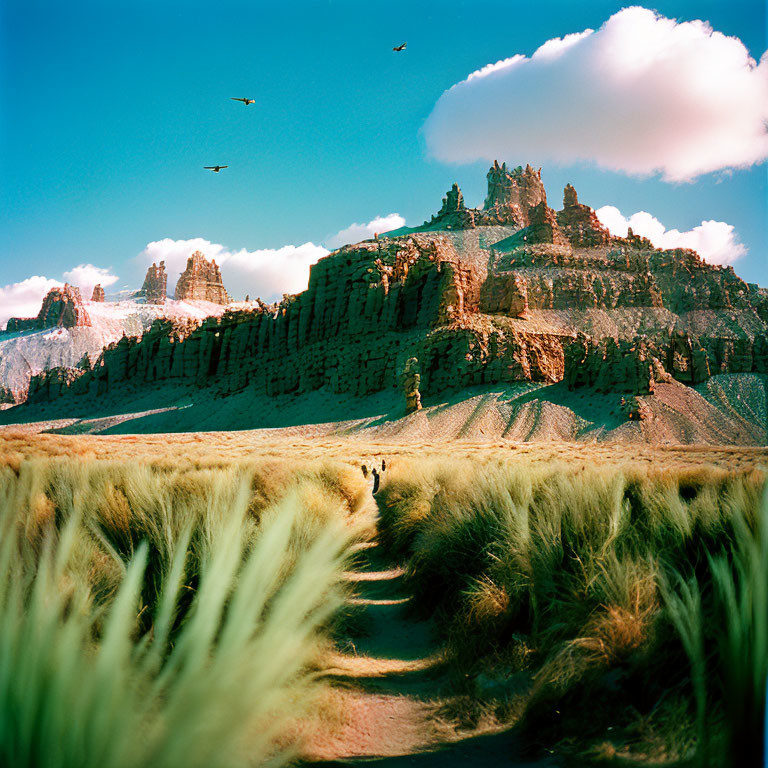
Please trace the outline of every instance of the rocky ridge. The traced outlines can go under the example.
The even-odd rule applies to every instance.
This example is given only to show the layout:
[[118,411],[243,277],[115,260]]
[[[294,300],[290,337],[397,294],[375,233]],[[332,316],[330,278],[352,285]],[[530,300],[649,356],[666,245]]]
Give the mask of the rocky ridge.
[[[418,411],[424,399],[469,386],[537,382],[616,393],[627,401],[626,418],[642,419],[647,412],[631,398],[651,396],[657,386],[692,386],[718,374],[768,374],[768,294],[738,278],[732,269],[709,265],[691,250],[656,250],[649,242],[630,233],[627,238],[612,238],[589,207],[578,202],[576,191],[568,184],[560,212],[548,207],[539,171],[494,164],[488,173],[488,194],[482,209],[467,209],[457,184],[448,192],[439,212],[425,225],[341,248],[313,265],[307,290],[278,303],[228,311],[189,330],[158,323],[140,339],[124,339],[106,349],[92,366],[30,386],[30,400],[70,403],[135,391],[157,382],[210,388],[212,395],[225,396],[248,389],[271,396],[325,391],[360,396],[398,387],[409,410]],[[221,283],[217,266],[198,283]],[[187,271],[200,274],[200,264],[192,257]]]
[[224,313],[224,307],[206,302],[187,303],[168,300],[161,304],[124,300],[120,301],[82,301],[82,308],[90,321],[88,325],[60,326],[41,328],[36,318],[25,327],[0,332],[0,404],[22,402],[26,397],[31,377],[56,368],[76,368],[86,354],[93,361],[97,360],[105,347],[125,336],[138,337],[148,330],[156,319],[199,323],[206,317]]

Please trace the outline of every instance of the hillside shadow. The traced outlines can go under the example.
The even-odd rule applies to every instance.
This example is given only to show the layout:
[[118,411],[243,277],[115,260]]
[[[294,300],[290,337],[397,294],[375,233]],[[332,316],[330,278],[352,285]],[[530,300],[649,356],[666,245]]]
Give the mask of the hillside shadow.
[[[95,433],[113,434],[278,429],[316,425],[323,434],[322,425],[328,425],[328,432],[337,435],[351,434],[407,419],[401,394],[396,387],[361,397],[331,393],[323,389],[300,395],[267,395],[246,390],[223,397],[211,389],[164,385],[138,393],[122,389],[103,397],[69,398],[47,404],[17,406],[0,412],[0,425],[52,422],[48,430],[64,434]],[[620,394],[597,394],[589,389],[569,391],[564,383],[552,384],[522,382],[505,385],[479,385],[423,398],[423,413],[430,422],[474,399],[470,412],[461,414],[456,434],[459,439],[472,431],[473,423],[495,406],[511,409],[513,421],[518,410],[530,402],[549,403],[569,409],[578,417],[596,428],[613,429],[625,422],[619,411]]]
[[140,394],[129,390],[120,390],[102,397],[67,398],[53,403],[16,406],[0,412],[0,425],[63,421],[68,424],[52,425],[59,433],[102,432],[106,434],[267,429],[340,422],[379,423],[397,419],[405,415],[399,392],[393,389],[362,397],[339,395],[320,390],[300,395],[282,395],[270,396],[246,390],[223,397],[211,389],[170,386],[157,386]]
[[565,382],[554,383],[536,390],[499,399],[517,410],[529,402],[548,402],[554,405],[568,409],[581,419],[592,424],[597,428],[614,429],[622,425],[626,420],[620,410],[622,394],[618,393],[603,394],[586,387],[575,390],[569,390]]

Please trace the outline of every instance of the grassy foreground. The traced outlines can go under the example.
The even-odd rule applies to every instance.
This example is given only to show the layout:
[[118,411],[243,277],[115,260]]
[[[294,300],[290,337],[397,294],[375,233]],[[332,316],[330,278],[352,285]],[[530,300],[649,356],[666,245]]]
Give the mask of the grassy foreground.
[[342,598],[338,579],[351,541],[370,523],[370,502],[362,478],[348,466],[244,461],[205,469],[188,466],[182,471],[151,463],[38,458],[0,465],[0,765],[111,768],[280,765],[292,758],[292,725],[302,715],[314,682],[307,666]]
[[394,466],[380,494],[380,540],[395,556],[404,559],[417,610],[434,616],[448,643],[456,669],[457,688],[466,694],[464,716],[470,719],[481,701],[503,718],[520,723],[532,743],[588,759],[627,758],[717,766],[762,766],[768,645],[768,508],[761,503],[766,476],[760,471],[734,472],[710,467],[699,470],[583,467],[565,463],[533,464],[443,458]]
[[250,433],[163,436],[75,437],[5,433],[0,434],[0,766],[241,766],[289,762],[320,683],[312,671],[344,617],[339,579],[352,541],[373,532],[373,508],[359,466],[386,457],[389,468],[378,496],[380,544],[405,564],[417,611],[432,616],[449,649],[455,692],[445,718],[471,720],[488,712],[523,728],[532,746],[575,756],[577,764],[605,758],[716,766],[762,766],[768,617],[768,512],[761,505],[768,454],[762,449],[640,449],[606,446],[370,445],[354,441],[264,440]]

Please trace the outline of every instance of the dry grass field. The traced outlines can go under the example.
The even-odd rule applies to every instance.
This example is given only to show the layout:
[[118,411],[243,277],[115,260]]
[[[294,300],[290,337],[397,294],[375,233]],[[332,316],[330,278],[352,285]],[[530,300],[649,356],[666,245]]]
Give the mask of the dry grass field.
[[584,466],[615,466],[639,464],[649,467],[689,468],[712,467],[736,471],[768,467],[768,447],[716,446],[653,446],[623,442],[609,443],[537,442],[528,443],[453,441],[418,442],[370,441],[353,437],[309,436],[306,429],[203,432],[135,435],[60,435],[40,432],[40,425],[0,427],[0,454],[8,459],[37,456],[71,456],[86,459],[145,459],[153,461],[168,461],[177,466],[186,465],[210,466],[245,459],[332,459],[358,465],[385,458],[389,461],[435,457],[469,458],[480,461],[508,461],[538,464],[555,461]]
[[[305,430],[124,435],[60,435],[29,427],[0,429],[0,658],[11,662],[0,666],[0,764],[68,766],[230,766],[385,757],[393,768],[434,749],[440,765],[459,766],[503,761],[532,766],[575,764],[756,765],[761,753],[768,625],[768,509],[760,506],[768,463],[767,448],[566,443],[372,442],[353,437],[309,436]],[[376,498],[360,468],[379,466],[388,463]]]

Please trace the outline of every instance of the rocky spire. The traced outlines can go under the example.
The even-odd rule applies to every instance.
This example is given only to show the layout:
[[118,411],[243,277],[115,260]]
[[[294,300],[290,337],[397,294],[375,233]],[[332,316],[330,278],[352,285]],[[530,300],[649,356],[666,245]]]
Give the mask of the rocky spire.
[[563,209],[557,213],[557,222],[564,234],[572,245],[579,247],[597,247],[611,243],[611,236],[607,228],[602,225],[593,209],[587,205],[579,203],[576,190],[570,183],[564,188]]
[[148,268],[142,288],[139,295],[144,297],[147,303],[162,304],[166,302],[167,276],[165,269],[165,262],[161,261],[159,266],[154,263]]
[[189,257],[185,271],[181,275],[176,285],[175,298],[181,300],[205,301],[225,305],[229,303],[229,297],[223,285],[220,270],[214,259],[209,262],[201,251],[196,251]]
[[91,299],[92,302],[105,302],[105,294],[104,290],[100,284],[94,285],[94,287]]
[[483,209],[487,211],[492,210],[507,210],[514,214],[513,219],[518,222],[522,216],[522,223],[527,223],[528,211],[542,201],[546,202],[546,193],[541,178],[541,168],[537,172],[528,164],[523,168],[519,166],[510,171],[504,162],[500,165],[495,161],[487,173],[488,190]]
[[437,215],[439,216],[454,213],[465,209],[463,195],[457,183],[454,183],[443,199],[441,208]]

